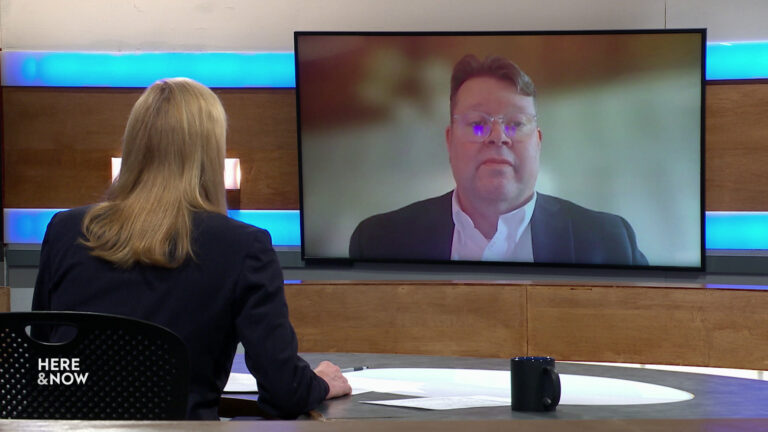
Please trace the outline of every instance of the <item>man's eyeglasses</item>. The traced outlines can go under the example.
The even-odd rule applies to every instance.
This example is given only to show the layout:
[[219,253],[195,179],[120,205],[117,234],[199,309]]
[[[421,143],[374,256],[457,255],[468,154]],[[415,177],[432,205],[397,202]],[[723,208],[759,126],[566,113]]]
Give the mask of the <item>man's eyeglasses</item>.
[[536,131],[536,116],[524,113],[492,116],[481,112],[468,112],[466,113],[453,116],[456,126],[461,138],[471,141],[481,142],[489,137],[493,128],[493,121],[498,122],[504,135],[511,140],[517,141],[529,138]]

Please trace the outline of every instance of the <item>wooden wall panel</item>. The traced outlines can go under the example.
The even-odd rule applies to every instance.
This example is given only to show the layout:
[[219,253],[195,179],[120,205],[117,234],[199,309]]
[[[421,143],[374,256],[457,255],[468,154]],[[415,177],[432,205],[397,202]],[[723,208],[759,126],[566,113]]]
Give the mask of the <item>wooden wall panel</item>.
[[286,294],[290,309],[291,318],[300,341],[299,350],[310,352],[360,352],[499,357],[522,355],[526,352],[525,286],[485,286],[481,284],[447,283],[372,283],[351,283],[339,284],[319,282],[286,285]]
[[[110,157],[120,156],[122,134],[131,108],[141,93],[141,89],[40,88],[6,87],[3,91],[3,128],[5,196],[4,206],[11,208],[51,208],[79,206],[99,201],[110,182]],[[229,119],[228,157],[240,157],[242,170],[240,208],[275,209],[298,209],[298,174],[295,109],[295,94],[293,90],[240,89],[236,90],[217,90],[227,111]]]
[[706,101],[706,174],[705,186],[707,211],[768,211],[768,129],[768,82],[734,84],[711,84],[707,86]]
[[0,312],[10,312],[10,287],[4,287],[0,286]]
[[699,288],[598,287],[594,286],[530,286],[528,292],[528,304],[529,352],[549,355],[566,360],[600,361],[730,367],[766,370],[768,366],[768,316],[764,313],[768,305],[768,291],[746,291]]
[[529,349],[534,352],[571,360],[633,362],[645,362],[649,359],[664,364],[699,364],[705,361],[702,356],[705,329],[701,319],[702,297],[707,297],[706,292],[684,291],[666,291],[654,288],[574,287],[569,288],[540,286],[529,288]]
[[5,207],[55,208],[80,206],[99,200],[110,183],[110,158],[120,154],[120,138],[132,105],[138,97],[139,91],[107,89],[3,88],[3,131],[5,186]]
[[295,100],[295,91],[291,89],[239,89],[237,90],[216,90],[227,112],[228,124],[227,156],[240,158],[242,173],[240,196],[242,209],[261,209],[294,210],[299,208],[298,176],[298,151]]
[[594,283],[490,282],[481,283],[381,282],[309,282],[287,285],[286,290],[292,321],[297,331],[300,349],[307,352],[370,352],[507,358],[517,355],[550,355],[560,360],[621,362],[722,367],[768,370],[768,290],[742,290],[714,289],[692,284],[675,286],[619,285]]

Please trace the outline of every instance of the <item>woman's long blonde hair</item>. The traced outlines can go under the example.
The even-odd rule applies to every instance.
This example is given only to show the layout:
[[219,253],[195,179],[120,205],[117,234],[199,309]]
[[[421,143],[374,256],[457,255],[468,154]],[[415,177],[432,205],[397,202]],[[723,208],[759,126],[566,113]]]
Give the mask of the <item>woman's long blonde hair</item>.
[[224,110],[217,96],[208,88],[192,80],[184,78],[159,80],[146,90],[133,107],[123,137],[122,164],[119,176],[109,189],[105,201],[94,206],[87,213],[83,222],[84,244],[92,249],[92,254],[111,262],[123,269],[138,263],[171,268],[179,266],[189,257],[194,257],[191,242],[192,216],[195,211],[227,212],[223,174],[225,153],[226,119]]

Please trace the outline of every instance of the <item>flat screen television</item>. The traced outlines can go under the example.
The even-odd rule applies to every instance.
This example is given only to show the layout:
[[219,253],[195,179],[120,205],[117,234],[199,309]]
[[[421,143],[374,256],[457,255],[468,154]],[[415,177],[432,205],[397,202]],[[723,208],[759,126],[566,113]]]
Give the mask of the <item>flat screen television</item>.
[[371,262],[489,263],[581,267],[702,270],[704,266],[703,221],[704,72],[706,33],[704,29],[663,30],[492,32],[298,32],[294,33],[300,180],[302,258],[309,263],[328,261]]

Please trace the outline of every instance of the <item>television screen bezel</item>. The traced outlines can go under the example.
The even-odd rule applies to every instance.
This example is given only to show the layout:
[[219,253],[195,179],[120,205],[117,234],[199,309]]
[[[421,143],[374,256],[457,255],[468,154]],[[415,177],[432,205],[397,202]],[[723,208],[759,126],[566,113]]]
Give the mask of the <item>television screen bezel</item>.
[[[483,31],[294,31],[294,55],[296,84],[295,89],[299,185],[301,258],[306,266],[326,266],[333,265],[350,266],[360,263],[412,265],[435,265],[446,266],[452,270],[463,268],[499,268],[508,267],[512,269],[533,268],[607,270],[630,270],[634,272],[653,271],[706,272],[705,215],[705,170],[706,52],[707,28],[674,28],[672,29],[602,29],[580,30]],[[699,266],[647,265],[627,265],[580,263],[527,262],[509,261],[470,261],[390,258],[382,259],[307,256],[305,240],[305,219],[303,166],[302,149],[301,104],[299,43],[299,38],[306,36],[464,36],[528,36],[573,35],[671,34],[698,34],[700,38],[700,90],[701,98],[700,111],[699,180],[700,202],[699,214],[700,230]]]

